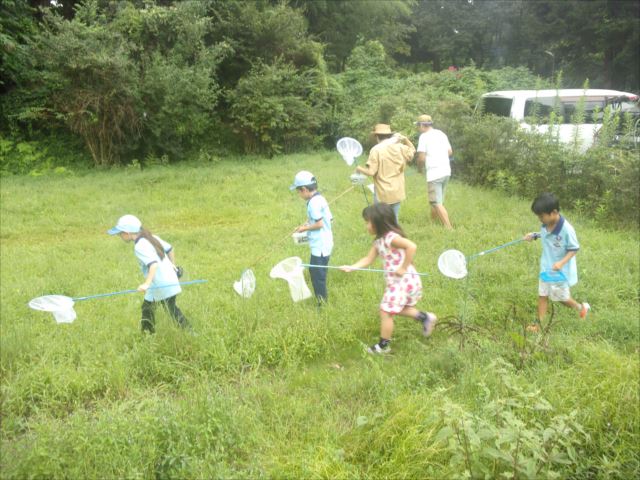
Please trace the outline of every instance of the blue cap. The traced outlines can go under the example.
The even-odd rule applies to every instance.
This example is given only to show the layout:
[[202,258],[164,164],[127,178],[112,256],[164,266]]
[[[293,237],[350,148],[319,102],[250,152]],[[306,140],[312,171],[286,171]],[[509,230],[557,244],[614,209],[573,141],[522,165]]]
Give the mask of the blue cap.
[[293,190],[297,188],[307,186],[318,183],[316,179],[311,172],[307,171],[299,171],[295,176],[293,185],[289,186],[290,190]]
[[111,228],[107,233],[110,235],[114,235],[118,234],[122,232],[131,233],[139,233],[141,229],[141,221],[136,217],[132,215],[125,215],[120,217],[115,227]]

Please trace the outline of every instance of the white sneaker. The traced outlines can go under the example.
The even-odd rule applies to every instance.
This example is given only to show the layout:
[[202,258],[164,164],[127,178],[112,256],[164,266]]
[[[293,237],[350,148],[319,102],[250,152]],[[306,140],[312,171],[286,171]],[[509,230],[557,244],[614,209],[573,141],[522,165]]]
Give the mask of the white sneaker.
[[386,347],[382,347],[377,343],[367,349],[367,352],[374,355],[382,355],[387,354],[391,352],[391,349],[388,344]]
[[587,316],[591,308],[589,304],[585,302],[581,304],[582,306],[581,310],[579,313],[580,318],[584,320]]

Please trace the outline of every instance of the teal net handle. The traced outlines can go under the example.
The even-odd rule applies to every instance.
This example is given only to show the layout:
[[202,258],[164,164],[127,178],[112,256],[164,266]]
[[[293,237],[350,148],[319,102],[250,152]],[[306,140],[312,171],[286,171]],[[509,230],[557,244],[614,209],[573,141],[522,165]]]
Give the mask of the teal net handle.
[[[132,293],[138,292],[138,289],[130,289],[130,290],[92,295],[88,296],[72,298],[74,302],[86,300],[95,298],[99,298]],[[147,290],[152,290],[156,289],[195,284],[205,283],[208,280],[194,280],[190,281],[164,285],[151,287]]]

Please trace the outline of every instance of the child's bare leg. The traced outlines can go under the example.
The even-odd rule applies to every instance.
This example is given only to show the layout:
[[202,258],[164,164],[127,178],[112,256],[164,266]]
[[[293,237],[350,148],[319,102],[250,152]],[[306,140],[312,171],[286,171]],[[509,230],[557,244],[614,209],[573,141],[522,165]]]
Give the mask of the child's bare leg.
[[544,296],[539,296],[538,301],[538,320],[540,323],[543,321],[547,311],[548,305],[548,297]]
[[397,314],[399,315],[412,318],[417,319],[420,312],[417,308],[411,306],[407,306],[409,307],[406,307],[400,312]]
[[407,317],[412,318],[421,323],[423,327],[423,336],[430,336],[435,325],[437,321],[437,317],[433,313],[427,312],[423,312],[414,307],[410,306],[406,306],[398,315]]
[[573,298],[569,298],[569,300],[561,302],[565,305],[575,310],[579,313],[580,318],[585,319],[591,307],[588,303],[580,303],[576,302]]
[[572,298],[568,298],[570,299],[562,302],[564,305],[573,309],[579,311],[582,309],[582,304],[577,302]]
[[387,312],[380,310],[380,317],[381,321],[380,330],[380,335],[381,339],[390,340],[393,332],[394,326],[394,322],[393,315]]

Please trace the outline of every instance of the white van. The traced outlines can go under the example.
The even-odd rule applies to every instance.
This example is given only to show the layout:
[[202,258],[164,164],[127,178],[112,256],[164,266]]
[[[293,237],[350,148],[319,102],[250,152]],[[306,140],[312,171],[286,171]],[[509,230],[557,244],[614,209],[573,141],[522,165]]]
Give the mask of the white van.
[[[490,92],[482,95],[482,107],[484,113],[513,118],[519,122],[526,130],[542,133],[548,133],[550,115],[554,110],[559,114],[560,122],[556,133],[559,141],[568,144],[573,144],[576,138],[576,127],[578,138],[578,149],[583,152],[593,144],[601,125],[603,111],[607,105],[611,105],[615,110],[623,113],[629,111],[635,114],[638,109],[638,95],[614,90],[598,89],[555,89],[553,90],[519,90]],[[584,123],[574,124],[572,118],[580,99],[584,99]],[[594,112],[599,112],[595,117]]]

